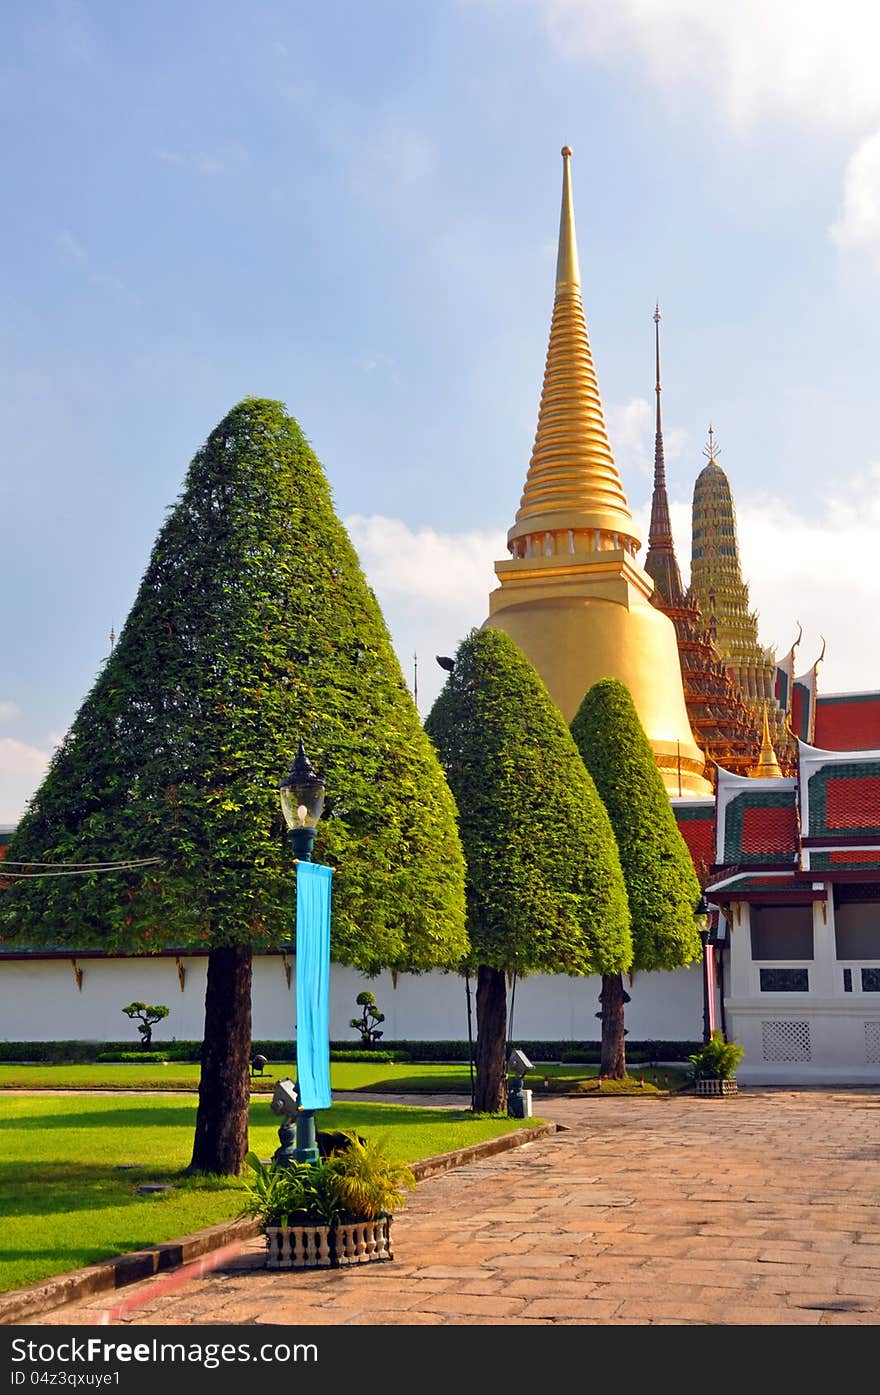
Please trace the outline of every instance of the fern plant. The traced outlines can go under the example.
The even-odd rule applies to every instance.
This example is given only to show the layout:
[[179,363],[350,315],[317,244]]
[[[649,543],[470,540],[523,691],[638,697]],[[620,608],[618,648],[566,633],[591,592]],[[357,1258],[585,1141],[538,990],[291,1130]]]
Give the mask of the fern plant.
[[720,1031],[716,1029],[712,1032],[709,1040],[696,1052],[689,1056],[694,1079],[732,1079],[745,1054],[744,1047],[736,1040],[726,1041]]
[[245,1158],[254,1177],[245,1186],[247,1198],[241,1214],[261,1216],[264,1226],[287,1226],[305,1224],[334,1224],[339,1218],[341,1208],[334,1177],[328,1172],[324,1164],[294,1163],[288,1165],[264,1164],[252,1150]]
[[341,1221],[374,1220],[406,1205],[406,1191],[415,1187],[414,1175],[406,1162],[388,1152],[385,1140],[369,1138],[362,1140],[353,1132],[345,1131],[352,1145],[318,1163],[266,1164],[251,1150],[246,1160],[253,1177],[245,1185],[246,1201],[240,1214],[261,1216],[264,1227],[284,1227],[307,1224],[335,1225]]
[[334,1195],[346,1217],[352,1220],[372,1220],[406,1205],[406,1191],[416,1187],[414,1175],[405,1161],[389,1153],[384,1138],[369,1138],[362,1140],[350,1133],[351,1147],[330,1156],[323,1166],[332,1179]]

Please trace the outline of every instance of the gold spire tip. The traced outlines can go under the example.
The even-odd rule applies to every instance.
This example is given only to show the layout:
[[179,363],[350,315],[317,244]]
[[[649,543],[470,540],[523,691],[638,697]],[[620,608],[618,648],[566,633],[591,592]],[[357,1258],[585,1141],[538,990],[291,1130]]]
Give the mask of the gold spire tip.
[[563,158],[568,158],[572,156],[572,148],[568,145],[564,145],[561,150],[561,154]]

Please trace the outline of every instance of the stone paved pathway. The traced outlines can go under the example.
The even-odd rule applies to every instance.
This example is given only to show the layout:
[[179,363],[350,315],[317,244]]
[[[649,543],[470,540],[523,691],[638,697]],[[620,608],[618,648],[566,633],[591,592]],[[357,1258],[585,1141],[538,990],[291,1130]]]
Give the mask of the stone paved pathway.
[[565,1125],[563,1133],[426,1181],[394,1220],[395,1261],[345,1270],[278,1273],[265,1270],[261,1241],[254,1241],[224,1267],[158,1294],[154,1280],[33,1318],[31,1324],[92,1324],[110,1305],[125,1304],[114,1324],[499,1325],[668,1324],[811,1325],[880,1323],[880,1091],[855,1089],[787,1091],[754,1089],[728,1100],[536,1099],[536,1113]]

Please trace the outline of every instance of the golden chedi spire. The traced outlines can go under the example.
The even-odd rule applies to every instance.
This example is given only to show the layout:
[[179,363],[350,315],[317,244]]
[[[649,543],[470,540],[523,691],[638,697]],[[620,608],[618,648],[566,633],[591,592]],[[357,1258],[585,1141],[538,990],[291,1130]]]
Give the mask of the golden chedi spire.
[[607,436],[582,301],[571,186],[571,149],[563,149],[563,186],[554,303],[536,436],[516,521],[508,535],[509,558],[495,563],[499,586],[490,593],[487,624],[508,632],[536,669],[567,722],[571,722],[589,688],[602,678],[616,677],[628,687],[669,794],[709,794],[711,787],[703,774],[705,762],[688,722],[673,622],[652,604],[653,582],[636,560],[639,541]]
[[591,530],[610,535],[633,552],[640,544],[607,436],[582,300],[571,182],[571,148],[563,147],[563,183],[554,304],[535,442],[520,506],[507,541],[512,551],[517,540],[548,530]]
[[760,779],[777,778],[783,778],[783,773],[778,762],[770,737],[767,707],[767,702],[763,703],[763,725],[761,749],[757,763],[752,768],[749,773],[751,777]]

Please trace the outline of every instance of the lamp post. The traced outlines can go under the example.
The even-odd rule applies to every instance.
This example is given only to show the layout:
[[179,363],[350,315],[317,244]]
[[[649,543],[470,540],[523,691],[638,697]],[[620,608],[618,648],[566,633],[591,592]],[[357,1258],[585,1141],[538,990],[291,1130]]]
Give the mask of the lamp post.
[[705,896],[702,894],[696,908],[696,914],[703,918],[703,922],[699,930],[699,934],[702,947],[703,1012],[703,1042],[708,1043],[711,1037],[708,968],[708,959],[709,923],[708,919],[709,909]]
[[[323,810],[325,781],[317,775],[306,755],[300,738],[297,752],[286,778],[278,782],[282,813],[289,832],[295,861],[311,862],[316,826]],[[275,1155],[275,1161],[317,1162],[319,1158],[316,1140],[315,1111],[298,1106],[296,1116],[296,1147],[290,1148],[289,1125],[286,1134],[284,1124],[279,1131],[281,1146]],[[296,1091],[298,1100],[300,1094],[298,1081]]]

